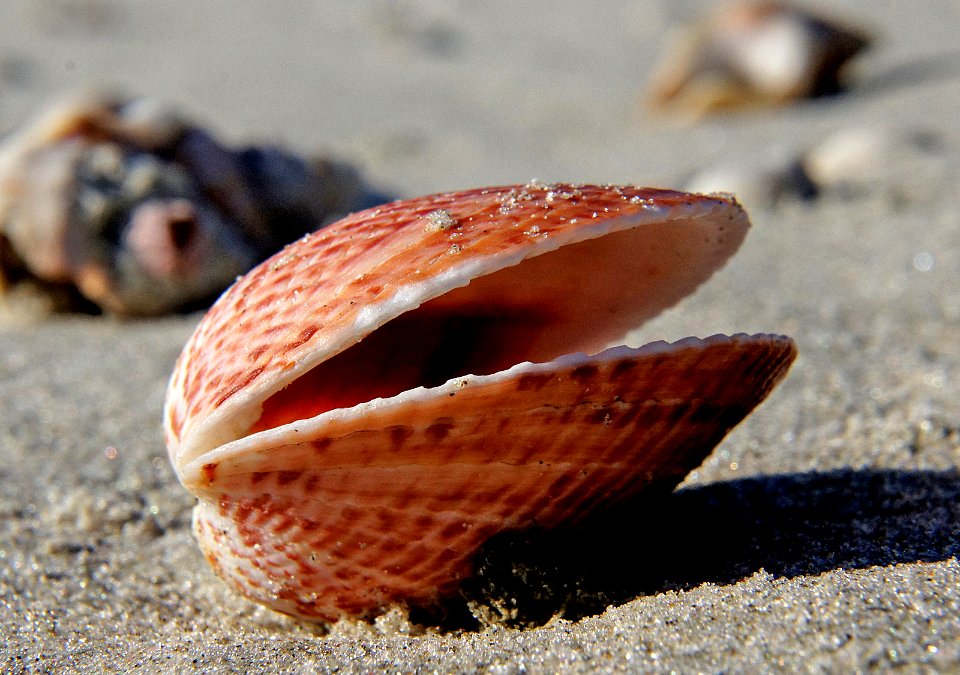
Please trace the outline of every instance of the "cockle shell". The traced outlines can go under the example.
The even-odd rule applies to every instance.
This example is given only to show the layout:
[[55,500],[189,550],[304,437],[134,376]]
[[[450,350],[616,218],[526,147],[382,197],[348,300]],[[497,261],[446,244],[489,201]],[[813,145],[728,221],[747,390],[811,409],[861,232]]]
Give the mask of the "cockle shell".
[[170,382],[165,418],[169,452],[181,482],[199,499],[193,524],[202,549],[214,569],[247,596],[288,614],[318,621],[374,614],[391,605],[425,606],[450,596],[471,573],[471,558],[488,538],[503,531],[571,523],[651,486],[675,486],[777,384],[796,354],[789,337],[736,335],[653,343],[637,349],[607,346],[699,286],[735,252],[749,227],[745,213],[733,198],[640,188],[529,184],[428,196],[354,214],[291,245],[246,275],[221,297],[188,341]]

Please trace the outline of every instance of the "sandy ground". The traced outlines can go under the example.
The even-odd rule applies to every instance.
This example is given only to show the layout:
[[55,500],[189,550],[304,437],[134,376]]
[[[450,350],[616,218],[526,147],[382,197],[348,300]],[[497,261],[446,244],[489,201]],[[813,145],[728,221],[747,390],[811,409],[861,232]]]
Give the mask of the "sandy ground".
[[[742,331],[784,332],[795,337],[802,353],[788,381],[666,501],[629,512],[592,533],[546,543],[557,578],[579,584],[580,600],[534,608],[559,617],[538,628],[496,627],[427,634],[395,613],[369,625],[337,625],[328,633],[277,616],[236,597],[206,568],[188,530],[192,499],[177,483],[162,447],[160,412],[166,378],[198,316],[135,322],[76,317],[0,327],[0,671],[104,670],[493,672],[690,671],[960,669],[960,370],[956,357],[960,334],[960,56],[955,46],[960,7],[952,0],[876,4],[868,16],[854,0],[832,3],[880,35],[849,95],[779,110],[725,117],[686,127],[654,117],[638,106],[640,90],[668,27],[709,3],[617,0],[602,3],[418,2],[321,3],[145,2],[98,0],[10,0],[0,5],[0,130],[12,129],[53,97],[89,84],[167,99],[234,142],[271,140],[302,150],[330,151],[361,166],[373,183],[400,196],[536,178],[676,186],[705,169],[787,162],[839,131],[865,129],[890,141],[814,200],[747,198],[756,225],[741,253],[703,290],[635,335],[635,340]],[[924,141],[897,145],[896,139],[919,134]]]

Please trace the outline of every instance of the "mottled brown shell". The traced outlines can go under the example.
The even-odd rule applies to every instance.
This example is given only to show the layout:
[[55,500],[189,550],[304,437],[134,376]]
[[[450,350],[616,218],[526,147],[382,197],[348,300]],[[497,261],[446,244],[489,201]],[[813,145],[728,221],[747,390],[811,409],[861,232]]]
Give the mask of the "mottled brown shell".
[[848,63],[871,44],[871,37],[864,31],[790,3],[767,0],[740,0],[723,4],[697,21],[677,31],[650,79],[648,97],[654,107],[697,117],[714,112],[745,107],[783,105],[800,99],[839,93],[842,89]]
[[744,213],[732,198],[638,188],[532,184],[437,195],[396,203],[353,215],[292,245],[241,279],[217,302],[186,346],[170,383],[166,412],[168,447],[180,479],[199,499],[194,524],[205,555],[217,571],[245,594],[286,613],[328,621],[344,615],[369,615],[396,603],[426,605],[452,593],[471,572],[471,558],[489,537],[505,530],[570,523],[652,484],[677,484],[779,381],[796,354],[791,340],[777,336],[718,336],[642,346],[603,348],[700,285],[737,249],[749,225]]

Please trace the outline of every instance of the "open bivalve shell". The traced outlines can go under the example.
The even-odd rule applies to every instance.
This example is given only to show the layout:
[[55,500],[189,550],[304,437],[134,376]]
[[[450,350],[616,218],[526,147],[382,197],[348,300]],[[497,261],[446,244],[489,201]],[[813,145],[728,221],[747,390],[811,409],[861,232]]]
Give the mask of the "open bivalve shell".
[[170,382],[165,420],[169,452],[181,482],[198,498],[194,525],[202,550],[216,571],[245,595],[282,612],[313,620],[373,615],[393,605],[428,606],[456,593],[482,543],[499,532],[572,523],[650,487],[675,486],[772,390],[796,355],[791,339],[772,335],[736,335],[653,343],[637,349],[608,346],[697,287],[735,252],[748,230],[748,217],[733,198],[632,187],[529,184],[443,194],[397,202],[350,216],[287,247],[242,278],[218,300],[187,343]]

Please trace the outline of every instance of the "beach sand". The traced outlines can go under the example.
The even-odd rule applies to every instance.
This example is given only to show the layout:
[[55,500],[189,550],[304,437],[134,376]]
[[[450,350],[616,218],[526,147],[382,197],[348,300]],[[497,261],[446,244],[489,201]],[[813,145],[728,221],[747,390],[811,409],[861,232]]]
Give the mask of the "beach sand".
[[830,5],[874,30],[878,43],[859,61],[853,89],[843,96],[684,124],[652,114],[641,105],[643,86],[668,29],[711,3],[655,1],[485,3],[409,2],[323,3],[186,2],[128,3],[115,0],[10,0],[0,5],[0,132],[10,131],[50,101],[81,87],[94,86],[168,101],[232,143],[277,142],[302,152],[330,152],[361,167],[372,184],[398,196],[539,179],[678,186],[712,168],[782,166],[841,132],[890,140],[814,199],[743,194],[755,224],[741,252],[702,290],[631,336],[635,342],[723,332],[780,332],[795,337],[801,354],[787,381],[672,495],[652,505],[639,505],[589,533],[546,542],[547,561],[520,550],[515,562],[577,588],[537,609],[555,617],[540,627],[493,626],[453,631],[425,630],[395,611],[370,624],[340,623],[328,631],[278,616],[238,597],[207,568],[189,531],[193,498],[178,484],[166,457],[160,423],[166,378],[199,315],[140,321],[70,316],[0,325],[0,671],[33,671],[538,672],[960,669],[960,230],[960,55],[955,46],[960,7],[951,0],[878,4],[870,15],[852,0]]

